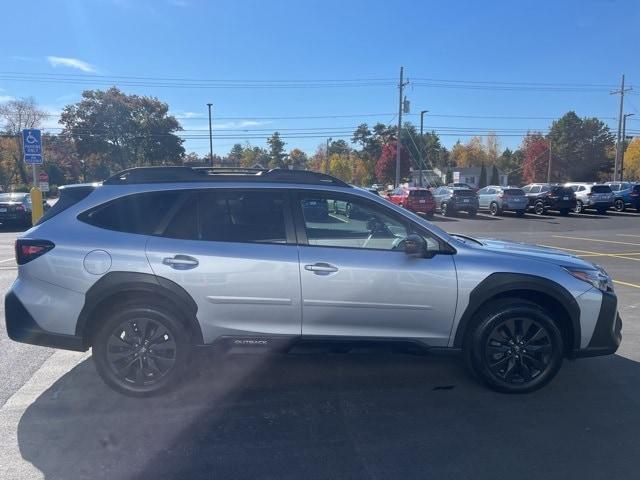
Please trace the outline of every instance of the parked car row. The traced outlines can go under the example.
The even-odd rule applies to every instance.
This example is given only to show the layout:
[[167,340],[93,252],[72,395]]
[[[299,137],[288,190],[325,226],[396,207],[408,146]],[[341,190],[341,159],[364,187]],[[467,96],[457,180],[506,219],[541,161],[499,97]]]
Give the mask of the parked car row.
[[570,182],[565,184],[533,183],[520,187],[490,185],[478,190],[472,189],[468,185],[456,183],[445,186],[430,188],[400,186],[388,193],[387,199],[393,203],[409,210],[432,217],[437,210],[445,216],[464,212],[472,217],[479,211],[486,211],[494,216],[510,211],[521,217],[528,211],[540,215],[551,212],[566,216],[572,212],[577,214],[589,211],[605,214],[610,209],[621,212],[631,207],[640,213],[640,184],[625,182],[608,182],[601,184],[582,182]]

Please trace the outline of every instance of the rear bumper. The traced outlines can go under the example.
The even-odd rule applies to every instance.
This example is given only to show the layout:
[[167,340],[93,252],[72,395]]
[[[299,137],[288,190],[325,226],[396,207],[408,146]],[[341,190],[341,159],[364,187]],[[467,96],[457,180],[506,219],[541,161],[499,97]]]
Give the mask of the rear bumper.
[[602,202],[596,201],[586,201],[588,202],[584,204],[586,208],[587,207],[597,209],[607,209],[612,207],[613,205],[613,201],[606,201]]
[[36,322],[23,305],[14,292],[10,291],[5,297],[5,318],[7,331],[9,338],[18,342],[36,345],[78,351],[86,351],[87,349],[81,337],[49,332],[42,329]]
[[577,357],[588,357],[606,355],[612,354],[616,352],[621,342],[622,336],[622,321],[620,316],[617,312],[617,297],[611,293],[603,293],[601,307],[591,340],[586,348],[574,351],[572,356]]
[[0,213],[0,223],[17,222],[21,223],[25,223],[31,220],[31,212],[27,213]]

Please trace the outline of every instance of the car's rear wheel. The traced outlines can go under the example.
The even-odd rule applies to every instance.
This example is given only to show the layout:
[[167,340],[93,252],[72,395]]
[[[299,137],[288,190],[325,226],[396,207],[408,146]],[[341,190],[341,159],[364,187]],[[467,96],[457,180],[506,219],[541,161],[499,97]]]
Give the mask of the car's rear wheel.
[[502,214],[502,212],[497,203],[496,202],[492,202],[489,207],[490,213],[493,216],[497,216]]
[[562,363],[564,354],[564,346],[561,332],[549,313],[536,304],[528,301],[513,299],[504,299],[490,304],[479,312],[471,329],[465,340],[464,351],[466,361],[473,373],[492,389],[507,393],[520,393],[531,392],[547,384],[557,373]]
[[451,213],[448,211],[448,207],[446,202],[443,202],[441,205],[441,212],[443,216],[447,216]]
[[536,215],[543,215],[545,212],[544,203],[540,201],[539,201],[534,204],[534,211]]
[[625,210],[625,204],[623,200],[621,199],[616,199],[613,206],[616,212],[624,212]]
[[131,396],[148,396],[165,391],[178,383],[184,376],[191,348],[188,335],[185,326],[178,320],[179,314],[168,304],[151,305],[138,301],[121,304],[105,316],[104,321],[93,337],[93,357],[98,371],[105,383],[118,392]]
[[579,214],[583,212],[584,208],[583,202],[581,200],[577,200],[576,203],[574,210],[575,213]]

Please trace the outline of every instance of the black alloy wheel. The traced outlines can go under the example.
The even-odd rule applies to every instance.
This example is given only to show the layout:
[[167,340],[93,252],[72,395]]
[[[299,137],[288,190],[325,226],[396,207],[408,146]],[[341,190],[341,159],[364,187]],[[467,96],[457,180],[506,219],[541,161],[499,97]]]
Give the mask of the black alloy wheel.
[[621,199],[616,199],[613,206],[616,212],[624,212],[625,210],[625,204],[623,200]]
[[543,215],[545,212],[544,203],[541,201],[539,201],[534,204],[534,211],[536,215]]

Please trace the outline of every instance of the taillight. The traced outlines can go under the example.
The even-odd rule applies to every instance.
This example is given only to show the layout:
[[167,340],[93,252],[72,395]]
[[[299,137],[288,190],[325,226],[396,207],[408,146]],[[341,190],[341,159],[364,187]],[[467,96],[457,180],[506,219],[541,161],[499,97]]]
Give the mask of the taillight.
[[18,265],[23,265],[53,249],[55,245],[51,242],[46,240],[18,239],[15,243],[15,247],[16,261]]
[[639,196],[640,194],[640,192],[632,191],[630,194],[630,196]]
[[585,195],[589,197],[590,197],[594,195],[592,192],[590,192]]

